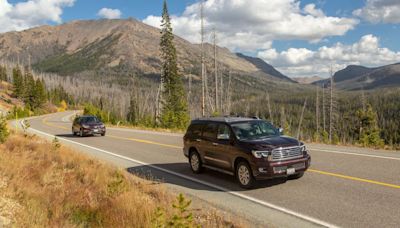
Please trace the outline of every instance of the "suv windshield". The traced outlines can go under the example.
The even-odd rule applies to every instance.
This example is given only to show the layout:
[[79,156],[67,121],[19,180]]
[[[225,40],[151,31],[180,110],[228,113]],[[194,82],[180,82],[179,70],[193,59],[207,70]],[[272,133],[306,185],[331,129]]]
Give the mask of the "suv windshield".
[[253,140],[270,137],[275,136],[279,136],[279,131],[271,124],[267,122],[263,121],[250,121],[248,122],[243,122],[235,123],[231,124],[233,130],[236,136],[239,140]]
[[98,118],[94,117],[85,117],[84,119],[83,117],[81,122],[84,123],[99,123],[101,122]]

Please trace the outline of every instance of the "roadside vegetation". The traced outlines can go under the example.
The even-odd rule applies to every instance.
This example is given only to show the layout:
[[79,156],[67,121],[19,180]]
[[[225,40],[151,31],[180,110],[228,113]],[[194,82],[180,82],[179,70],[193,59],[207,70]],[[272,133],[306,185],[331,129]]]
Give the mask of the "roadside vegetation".
[[198,227],[242,227],[241,222],[232,223],[215,209],[200,207],[183,195],[172,195],[161,183],[151,180],[146,180],[119,169],[73,151],[60,145],[57,139],[51,143],[34,136],[28,135],[12,134],[0,147],[0,218],[11,227]]

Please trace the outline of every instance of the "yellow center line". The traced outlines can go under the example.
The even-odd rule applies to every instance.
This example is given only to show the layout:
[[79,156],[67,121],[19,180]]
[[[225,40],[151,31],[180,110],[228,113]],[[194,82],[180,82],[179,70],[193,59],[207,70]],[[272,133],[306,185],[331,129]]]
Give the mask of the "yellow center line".
[[42,123],[48,126],[62,129],[69,130],[69,128],[65,127],[50,123],[47,121],[49,117],[44,118],[42,119]]
[[362,182],[374,184],[384,186],[393,188],[400,189],[400,185],[391,184],[377,181],[366,179],[355,177],[339,174],[328,172],[312,169],[308,169],[309,172],[317,173],[319,174],[331,176],[340,178],[352,180]]
[[[142,143],[156,145],[166,147],[180,149],[182,149],[182,147],[173,145],[160,143],[148,140],[139,139],[135,138],[128,138],[116,136],[111,135],[107,135],[107,137],[123,140],[127,140]],[[46,125],[52,127],[69,130],[69,128],[53,124],[50,123],[46,120],[49,118],[45,118],[41,121]]]
[[140,139],[134,138],[128,138],[116,136],[111,135],[107,135],[107,137],[118,139],[125,140],[127,140],[142,143],[148,144],[161,146],[166,147],[178,149],[182,149],[182,147],[173,145],[160,143],[152,141]]
[[[323,171],[312,169],[308,169],[308,172],[316,173],[329,176],[345,179],[361,182],[373,184],[392,188],[399,189],[400,189],[400,185],[391,184],[372,180],[355,177],[340,174]],[[128,138],[110,135],[107,135],[107,137],[123,140],[127,140],[136,142],[141,143],[155,145],[172,148],[178,149],[182,149],[182,147],[180,146],[172,145],[168,144],[160,143],[153,141],[146,140],[134,138]],[[42,118],[42,123],[48,126],[69,130],[69,128],[64,127],[53,124],[47,122],[48,117],[43,119]]]

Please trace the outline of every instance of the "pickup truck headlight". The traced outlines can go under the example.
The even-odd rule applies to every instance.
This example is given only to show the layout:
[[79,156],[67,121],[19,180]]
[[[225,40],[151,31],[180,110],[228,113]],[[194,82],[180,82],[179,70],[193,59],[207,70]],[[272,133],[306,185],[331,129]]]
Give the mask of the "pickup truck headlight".
[[256,158],[264,158],[262,157],[267,158],[270,154],[270,152],[268,151],[254,151],[256,150],[252,151],[253,156]]

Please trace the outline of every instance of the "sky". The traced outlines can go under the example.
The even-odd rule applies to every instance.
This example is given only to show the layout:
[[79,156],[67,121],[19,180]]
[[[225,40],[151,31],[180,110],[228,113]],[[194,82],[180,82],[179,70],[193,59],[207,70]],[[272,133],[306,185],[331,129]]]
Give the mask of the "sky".
[[[348,65],[361,65],[369,67],[380,66],[400,62],[400,0],[204,0],[204,19],[206,35],[206,41],[211,42],[211,33],[214,28],[217,34],[217,41],[218,45],[229,48],[232,52],[239,52],[262,59],[275,67],[283,73],[291,77],[316,76],[328,77],[331,68],[335,71],[342,69]],[[163,0],[0,0],[0,32],[18,31],[45,24],[56,25],[75,20],[100,19],[100,18],[115,19],[135,18],[155,27],[159,27]],[[200,0],[167,0],[175,34],[195,43],[200,42]]]

